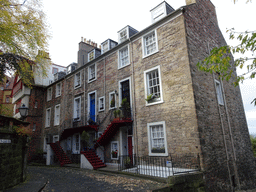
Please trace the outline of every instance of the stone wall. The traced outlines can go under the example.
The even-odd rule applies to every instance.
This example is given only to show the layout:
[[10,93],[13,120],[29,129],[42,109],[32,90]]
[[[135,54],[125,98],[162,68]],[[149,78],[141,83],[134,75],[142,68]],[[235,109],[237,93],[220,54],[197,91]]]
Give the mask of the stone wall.
[[25,141],[20,137],[14,134],[10,133],[8,133],[5,131],[0,130],[0,139],[10,140],[12,142],[10,143],[0,143],[0,191],[18,184],[26,179],[26,154]]
[[197,117],[199,136],[200,140],[202,163],[202,169],[205,171],[206,185],[208,191],[231,191],[234,185],[238,189],[240,184],[242,188],[250,188],[254,187],[255,179],[255,169],[247,125],[239,87],[232,86],[233,79],[228,82],[223,82],[224,105],[219,105],[217,99],[215,84],[215,79],[221,82],[216,74],[205,73],[197,70],[196,64],[207,56],[213,47],[227,45],[219,29],[214,5],[208,0],[205,1],[197,0],[197,4],[193,4],[186,8],[184,13],[185,19],[187,38],[188,51],[190,63],[190,69],[192,78]]

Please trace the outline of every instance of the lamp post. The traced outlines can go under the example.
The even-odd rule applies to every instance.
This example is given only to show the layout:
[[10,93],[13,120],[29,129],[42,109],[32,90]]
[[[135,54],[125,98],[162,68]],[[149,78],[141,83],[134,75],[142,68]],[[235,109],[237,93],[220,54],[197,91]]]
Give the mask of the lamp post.
[[24,105],[26,104],[22,104],[22,105],[19,109],[20,114],[23,121],[27,116],[28,110],[28,109],[29,108]]

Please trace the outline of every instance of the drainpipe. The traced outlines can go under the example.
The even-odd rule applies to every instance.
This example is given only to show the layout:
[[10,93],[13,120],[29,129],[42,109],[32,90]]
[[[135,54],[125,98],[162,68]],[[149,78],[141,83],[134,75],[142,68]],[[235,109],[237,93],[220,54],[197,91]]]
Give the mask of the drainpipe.
[[[218,96],[217,98],[216,88],[215,77],[214,73],[212,73],[213,81],[215,89],[216,101],[217,99],[218,107],[219,115],[221,123],[222,132],[223,136],[223,140],[225,148],[226,157],[227,161],[227,166],[229,175],[230,185],[232,189],[232,191],[234,191],[232,183],[232,179],[230,171],[229,162],[229,158],[228,153],[226,140],[225,136],[225,132],[224,129],[222,115],[224,114],[221,114],[220,106],[218,102]],[[208,47],[209,54],[210,56],[210,52],[209,43],[207,43]]]
[[[86,89],[86,79],[85,72],[86,74],[85,69],[84,67],[84,114],[86,114],[86,104],[85,105],[86,91],[85,92]],[[84,125],[86,125],[86,115],[84,117]],[[84,58],[83,57],[83,59],[84,59]]]
[[[221,112],[219,104],[218,104],[219,118],[220,116],[221,124],[222,132],[223,136],[223,140],[225,148],[227,162],[227,166],[228,170],[230,183],[232,190],[233,191],[232,179],[230,171],[229,162],[229,158],[228,154],[227,145],[226,141],[224,128],[223,124],[223,120],[222,118],[223,114],[221,114]],[[213,75],[212,73],[214,85],[216,91],[216,86],[214,73]],[[217,94],[216,92],[216,96],[217,102],[218,102]]]
[[235,176],[236,176],[239,190],[240,190],[240,181],[238,175],[237,165],[236,163],[237,159],[236,158],[236,154],[234,146],[233,137],[232,133],[231,128],[230,122],[229,115],[228,111],[227,106],[225,95],[225,92],[222,80],[221,79],[221,83],[223,94],[224,102],[226,114],[227,119],[228,123],[230,137],[231,141],[232,147],[234,157],[233,164],[234,162]]
[[132,71],[132,75],[133,91],[133,99],[134,103],[133,107],[134,105],[133,110],[133,118],[134,124],[133,122],[134,127],[134,131],[133,129],[135,139],[133,139],[137,141],[136,142],[135,154],[138,155],[138,139],[137,128],[136,113],[136,106],[135,87],[134,72],[134,68],[133,53],[133,44],[130,38],[129,39],[131,47],[131,59]]

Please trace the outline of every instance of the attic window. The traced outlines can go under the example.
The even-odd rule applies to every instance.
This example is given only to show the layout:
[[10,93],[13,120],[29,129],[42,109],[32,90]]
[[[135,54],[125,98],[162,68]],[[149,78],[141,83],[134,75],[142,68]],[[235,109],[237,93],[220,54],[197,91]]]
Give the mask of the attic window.
[[104,53],[108,51],[109,50],[108,41],[102,44],[102,53]]
[[123,29],[125,30],[121,31],[119,35],[120,35],[119,39],[120,37],[119,41],[120,43],[124,42],[127,38],[127,29]]
[[88,61],[92,61],[95,57],[95,55],[94,50],[92,51],[88,54],[88,59],[89,57]]

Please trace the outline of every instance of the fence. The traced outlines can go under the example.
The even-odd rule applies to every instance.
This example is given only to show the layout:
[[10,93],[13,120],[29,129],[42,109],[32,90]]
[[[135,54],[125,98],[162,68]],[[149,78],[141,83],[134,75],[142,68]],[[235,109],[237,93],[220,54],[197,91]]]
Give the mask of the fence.
[[170,155],[167,157],[153,157],[147,156],[143,157],[139,157],[135,155],[131,156],[120,156],[119,159],[119,165],[118,170],[136,174],[148,175],[156,177],[162,177],[166,178],[170,176],[198,171],[200,170],[200,166],[199,155],[197,154],[181,154],[177,155]]

